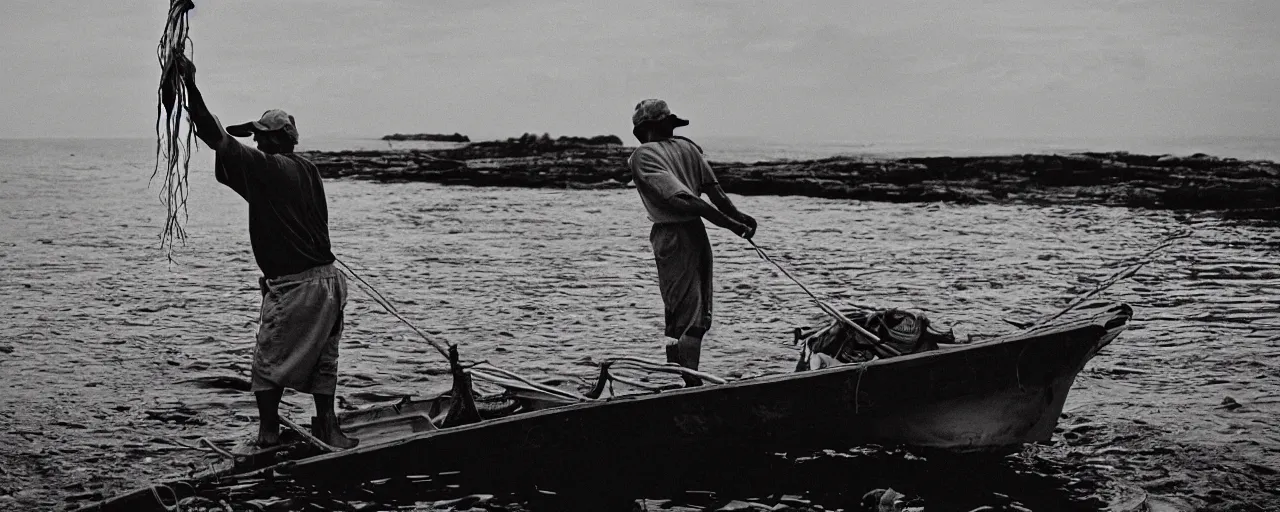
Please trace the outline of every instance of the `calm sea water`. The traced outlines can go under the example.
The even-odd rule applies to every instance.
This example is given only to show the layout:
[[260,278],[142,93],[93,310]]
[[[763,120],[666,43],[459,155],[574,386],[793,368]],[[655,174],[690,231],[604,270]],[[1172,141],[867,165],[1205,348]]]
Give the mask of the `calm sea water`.
[[[1141,272],[1102,295],[1135,306],[1133,326],[1085,368],[1067,402],[1066,431],[1054,446],[1030,451],[1027,458],[1064,467],[1065,479],[1098,478],[1109,486],[1203,503],[1234,500],[1277,507],[1275,471],[1280,464],[1280,226],[1225,222],[1206,215],[1092,206],[1069,207],[908,205],[758,195],[734,200],[762,223],[757,239],[817,292],[834,300],[919,308],[960,334],[997,334],[1010,329],[1001,318],[1024,320],[1054,311],[1171,233],[1190,229],[1195,237],[1156,256]],[[149,182],[155,147],[146,140],[0,141],[0,483],[0,509],[57,506],[76,494],[117,492],[179,469],[201,466],[202,455],[170,447],[157,439],[242,436],[256,421],[250,394],[209,386],[219,378],[246,377],[259,303],[243,201],[212,179],[212,155],[202,150],[191,163],[190,237],[170,265],[157,247],[164,210]],[[590,378],[596,370],[583,362],[615,355],[660,356],[662,315],[643,212],[633,190],[583,191],[455,187],[334,180],[326,183],[335,253],[370,279],[414,322],[462,347],[463,353],[533,376],[569,375]],[[785,344],[793,327],[817,324],[821,317],[801,290],[759,261],[742,241],[721,230],[711,231],[716,261],[716,325],[705,347],[705,370],[732,378],[792,370],[795,352]],[[436,353],[353,288],[342,349],[340,393],[344,407],[360,407],[398,395],[438,392],[450,385]],[[704,142],[713,159],[797,158],[852,151],[852,146],[721,144]],[[386,147],[382,141],[317,141],[315,149]],[[304,397],[290,395],[284,414],[301,418],[311,409]],[[1033,501],[1014,483],[990,491]],[[906,478],[890,484],[907,490],[915,484]]]

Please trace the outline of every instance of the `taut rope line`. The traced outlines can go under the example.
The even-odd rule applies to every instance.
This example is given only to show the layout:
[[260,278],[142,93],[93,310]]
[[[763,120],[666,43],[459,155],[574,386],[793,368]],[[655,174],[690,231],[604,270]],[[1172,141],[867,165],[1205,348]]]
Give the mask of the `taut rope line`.
[[430,338],[422,331],[402,316],[390,302],[375,288],[361,277],[343,261],[335,258],[335,260],[356,280],[362,285],[362,290],[387,311],[410,328],[431,345],[447,360],[449,356],[448,350],[438,342]]
[[802,289],[818,306],[822,311],[837,320],[851,327],[857,332],[870,340],[877,345],[897,355],[902,355],[898,351],[882,343],[880,338],[846,317],[837,310],[820,299],[802,283],[783,267],[771,258],[754,240],[747,239],[760,258],[776,267],[788,278]]

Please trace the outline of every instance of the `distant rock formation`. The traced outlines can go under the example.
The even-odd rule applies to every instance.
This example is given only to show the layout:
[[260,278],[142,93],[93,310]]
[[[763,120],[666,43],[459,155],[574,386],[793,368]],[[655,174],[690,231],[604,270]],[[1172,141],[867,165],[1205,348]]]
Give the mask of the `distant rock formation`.
[[380,140],[389,141],[425,141],[448,142],[453,142],[466,143],[471,141],[467,136],[457,133],[451,135],[443,134],[430,134],[426,133],[412,134],[403,134],[398,133],[390,135],[384,135]]
[[[1038,154],[973,157],[941,157],[886,159],[836,157],[816,160],[745,163],[711,162],[724,190],[741,195],[793,195],[873,201],[910,202],[1094,204],[1161,209],[1218,210],[1231,217],[1280,219],[1280,164],[1268,161],[1248,161],[1197,154],[1186,157],[1118,153]],[[525,135],[516,139],[475,143],[460,147],[436,150],[315,152],[306,154],[318,165],[324,178],[368,179],[386,182],[418,181],[485,186],[580,188],[621,188],[630,186],[631,173],[625,161],[634,148],[612,143],[597,145],[590,139]]]
[[525,133],[517,138],[509,138],[504,142],[510,144],[541,145],[586,145],[590,146],[609,145],[616,145],[620,146],[624,143],[620,138],[614,135],[601,135],[590,137],[564,136],[554,139],[547,133],[540,135],[529,133]]

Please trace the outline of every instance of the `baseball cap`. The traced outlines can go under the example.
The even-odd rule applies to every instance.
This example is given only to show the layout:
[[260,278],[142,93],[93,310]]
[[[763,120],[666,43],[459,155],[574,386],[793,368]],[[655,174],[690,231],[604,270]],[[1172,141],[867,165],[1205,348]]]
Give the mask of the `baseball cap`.
[[259,120],[226,127],[227,133],[239,137],[248,137],[258,132],[284,131],[291,139],[295,145],[298,141],[298,133],[295,122],[294,117],[279,109],[265,111]]
[[638,126],[644,123],[671,120],[676,128],[689,125],[689,121],[672,114],[666,102],[660,99],[645,99],[636,105],[632,118],[633,126]]

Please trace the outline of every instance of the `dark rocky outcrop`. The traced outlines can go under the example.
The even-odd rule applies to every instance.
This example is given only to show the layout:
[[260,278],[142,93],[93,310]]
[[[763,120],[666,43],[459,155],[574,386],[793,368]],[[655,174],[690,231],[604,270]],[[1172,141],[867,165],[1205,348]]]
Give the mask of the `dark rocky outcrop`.
[[618,146],[512,144],[505,142],[480,142],[457,148],[437,150],[310,152],[303,154],[317,164],[323,177],[362,179],[384,182],[424,181],[458,185],[491,186],[577,188],[623,188],[630,179],[630,172],[625,163],[631,149]]
[[[892,159],[841,157],[802,161],[776,161],[751,163],[711,162],[727,192],[745,195],[794,195],[874,201],[983,203],[1094,204],[1163,209],[1224,210],[1234,217],[1276,218],[1280,208],[1280,164],[1268,161],[1245,161],[1198,154],[1184,157],[1119,153],[1037,154],[972,157],[927,157]],[[570,138],[554,139],[527,134],[522,138],[470,144],[462,147],[438,150],[307,152],[326,178],[368,179],[386,182],[419,181],[486,186],[581,188],[621,188],[629,185],[631,174],[625,163],[633,148],[611,142],[601,145]]]
[[601,135],[590,137],[562,136],[554,139],[547,133],[540,134],[526,133],[516,138],[510,138],[497,144],[511,144],[543,146],[570,146],[583,145],[587,146],[622,145],[623,141],[615,135]]
[[425,133],[413,134],[403,134],[398,133],[390,135],[384,135],[380,140],[389,141],[425,141],[448,142],[453,142],[464,143],[471,141],[466,135],[455,133],[451,135],[445,134],[429,134]]
[[557,139],[557,143],[568,144],[603,145],[616,145],[620,146],[624,143],[617,135],[599,135],[590,137],[562,136]]

